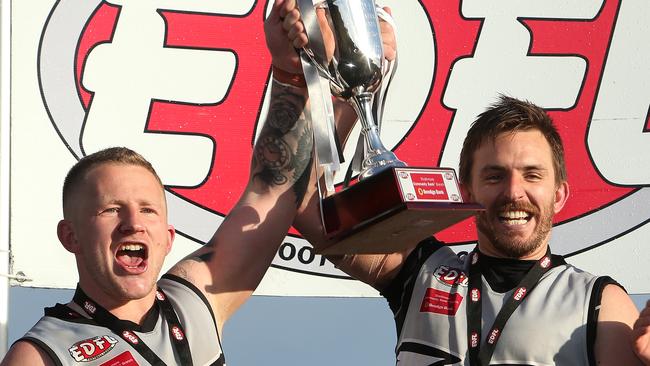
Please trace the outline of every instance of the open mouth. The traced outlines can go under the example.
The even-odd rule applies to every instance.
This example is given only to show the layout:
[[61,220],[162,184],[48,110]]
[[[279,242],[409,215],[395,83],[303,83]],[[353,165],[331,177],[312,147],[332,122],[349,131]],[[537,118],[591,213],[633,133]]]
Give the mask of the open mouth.
[[131,243],[127,244],[121,244],[116,254],[116,259],[118,263],[128,271],[140,271],[146,269],[147,250],[145,246],[141,244],[136,244]]
[[519,210],[513,211],[506,211],[499,213],[498,218],[500,222],[506,225],[516,226],[519,225],[523,225],[527,223],[531,220],[532,216],[531,214],[525,211]]

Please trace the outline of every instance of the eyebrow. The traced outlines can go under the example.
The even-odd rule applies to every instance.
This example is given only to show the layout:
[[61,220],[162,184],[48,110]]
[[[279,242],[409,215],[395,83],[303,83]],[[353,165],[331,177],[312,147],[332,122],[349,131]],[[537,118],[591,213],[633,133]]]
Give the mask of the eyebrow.
[[[136,204],[141,207],[156,207],[157,205],[153,202],[148,200],[142,199],[136,201]],[[127,204],[127,201],[120,199],[111,199],[107,201],[102,204],[105,204],[124,205]]]
[[[508,170],[503,166],[499,165],[492,164],[494,165],[488,165],[482,168],[480,172],[482,174],[487,173],[485,172],[500,171],[504,171]],[[522,169],[518,169],[516,170],[526,171],[524,172],[531,171],[547,171],[549,170],[541,165],[536,165],[532,164],[534,165],[525,165]]]

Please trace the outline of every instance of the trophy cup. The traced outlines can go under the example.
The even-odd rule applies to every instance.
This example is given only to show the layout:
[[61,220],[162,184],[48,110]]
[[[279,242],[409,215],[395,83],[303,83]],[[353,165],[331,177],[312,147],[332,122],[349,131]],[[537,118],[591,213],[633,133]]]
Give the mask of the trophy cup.
[[[313,0],[297,0],[309,40],[309,45],[301,50],[302,63],[311,103],[308,117],[312,120],[317,168],[323,177],[319,190],[321,197],[321,209],[325,234],[332,244],[321,250],[321,254],[386,253],[400,251],[441,230],[474,214],[481,209],[480,205],[463,203],[454,170],[446,168],[410,168],[382,144],[379,133],[387,88],[395,70],[395,62],[387,62],[384,58],[378,16],[392,23],[390,16],[375,5],[374,0],[325,0],[314,5]],[[338,192],[334,190],[333,175],[340,167],[340,152],[336,144],[331,95],[347,100],[355,109],[362,127],[355,155],[350,165],[352,170],[359,171],[358,182]],[[326,55],[322,32],[330,32],[335,44],[333,57]],[[345,183],[352,174],[349,169]],[[321,21],[324,15],[328,21]],[[327,29],[321,29],[325,22]]]

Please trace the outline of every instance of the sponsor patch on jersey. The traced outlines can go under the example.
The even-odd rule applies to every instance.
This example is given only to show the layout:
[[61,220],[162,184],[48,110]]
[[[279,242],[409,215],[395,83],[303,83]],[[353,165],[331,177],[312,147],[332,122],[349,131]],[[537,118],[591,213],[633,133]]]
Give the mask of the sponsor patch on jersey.
[[470,293],[471,300],[474,302],[478,302],[480,299],[480,291],[479,289],[473,288]]
[[479,343],[479,337],[477,332],[472,332],[470,340],[470,345],[473,349],[474,348],[478,347]]
[[118,342],[118,340],[108,335],[105,335],[83,340],[72,345],[68,350],[72,358],[77,362],[87,362],[95,360],[107,354]]
[[173,336],[177,341],[181,341],[184,339],[184,335],[182,331],[179,326],[174,325],[171,329],[171,332]]
[[513,298],[518,301],[521,301],[525,296],[527,292],[527,289],[524,287],[519,287],[513,294]]
[[432,288],[428,288],[425,294],[421,305],[420,312],[424,312],[435,313],[443,315],[455,316],[456,313],[462,301],[463,296],[455,292],[451,293]]
[[92,315],[95,314],[97,308],[96,307],[92,302],[86,301],[85,301],[83,305],[83,307],[88,313]]
[[156,291],[156,296],[158,300],[163,301],[165,300],[165,296],[162,292],[158,291]]
[[139,338],[133,333],[127,330],[122,332],[123,337],[133,344],[138,344],[139,342]]
[[441,265],[434,271],[433,275],[439,282],[448,286],[453,287],[460,285],[460,286],[467,287],[468,283],[468,277],[462,270],[443,265]]
[[139,365],[132,355],[129,351],[126,351],[106,362],[103,363],[99,366],[137,366]]
[[491,344],[495,344],[500,334],[500,330],[495,328],[493,328],[487,340],[488,343]]

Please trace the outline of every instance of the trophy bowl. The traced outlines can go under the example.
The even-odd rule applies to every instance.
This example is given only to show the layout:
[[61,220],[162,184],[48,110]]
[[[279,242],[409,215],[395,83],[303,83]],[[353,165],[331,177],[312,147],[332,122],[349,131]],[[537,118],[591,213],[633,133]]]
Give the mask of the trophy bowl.
[[396,155],[384,146],[379,136],[378,122],[381,118],[379,111],[383,108],[373,108],[374,93],[380,88],[383,79],[384,65],[383,46],[376,8],[374,0],[328,0],[317,3],[317,17],[326,17],[326,22],[319,21],[321,34],[329,34],[334,41],[334,51],[331,57],[324,54],[324,45],[311,41],[314,37],[310,34],[310,45],[303,49],[311,64],[317,68],[321,76],[329,80],[332,95],[345,99],[353,106],[362,125],[361,132],[364,138],[364,151],[359,180],[368,178],[390,167],[406,167],[405,163],[398,159]]

